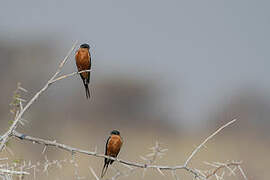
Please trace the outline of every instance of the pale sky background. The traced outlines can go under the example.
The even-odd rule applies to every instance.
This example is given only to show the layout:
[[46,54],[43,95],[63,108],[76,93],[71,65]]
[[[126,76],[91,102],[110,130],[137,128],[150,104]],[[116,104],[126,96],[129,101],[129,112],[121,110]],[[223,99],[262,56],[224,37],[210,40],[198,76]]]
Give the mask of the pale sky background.
[[2,1],[0,8],[0,36],[12,42],[28,39],[53,38],[61,40],[58,45],[62,47],[63,52],[58,54],[65,54],[75,40],[82,42],[89,42],[94,48],[94,61],[95,73],[100,74],[105,77],[112,74],[124,76],[130,75],[137,78],[146,78],[147,80],[160,81],[163,86],[160,90],[164,104],[167,108],[172,119],[179,120],[179,116],[187,121],[199,122],[206,119],[209,112],[216,109],[218,104],[229,102],[231,97],[244,87],[255,87],[259,92],[264,93],[266,97],[270,97],[269,71],[270,63],[269,59],[270,55],[269,46],[270,18],[270,1],[233,0],[213,1],[147,0],[114,0],[110,1],[92,0],[84,1],[46,0],[40,1],[34,0],[24,1]]

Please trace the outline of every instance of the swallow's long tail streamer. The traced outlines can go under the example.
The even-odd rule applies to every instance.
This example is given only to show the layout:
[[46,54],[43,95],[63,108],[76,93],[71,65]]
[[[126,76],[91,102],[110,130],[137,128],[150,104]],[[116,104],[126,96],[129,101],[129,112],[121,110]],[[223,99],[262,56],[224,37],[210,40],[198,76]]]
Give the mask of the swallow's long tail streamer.
[[90,78],[91,72],[88,73],[88,77],[89,78],[85,79],[84,86],[85,84],[86,95],[87,99],[90,99],[91,97],[89,89],[89,86],[88,86],[90,83]]
[[87,99],[91,98],[90,97],[90,93],[88,84],[84,83],[86,94]]
[[110,162],[105,162],[102,170],[101,177],[102,179],[103,177],[106,173],[109,163]]

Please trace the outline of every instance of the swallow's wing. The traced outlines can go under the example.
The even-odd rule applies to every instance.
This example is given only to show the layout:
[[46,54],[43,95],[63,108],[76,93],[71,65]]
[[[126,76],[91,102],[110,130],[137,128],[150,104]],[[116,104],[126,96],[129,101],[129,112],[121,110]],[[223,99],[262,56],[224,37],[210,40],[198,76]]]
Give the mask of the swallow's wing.
[[105,155],[109,155],[107,153],[108,144],[111,137],[111,135],[107,140],[105,148]]
[[[101,178],[104,176],[107,170],[108,166],[110,162],[110,160],[106,158],[104,160],[104,164],[101,175]],[[105,148],[105,155],[107,155],[107,149],[109,141],[111,137],[110,136],[107,140]]]
[[[88,70],[91,70],[91,63],[92,65],[91,59],[91,55],[89,51],[88,50],[89,61],[89,65]],[[91,83],[90,82],[90,76],[91,72],[88,72],[87,75],[87,84]]]
[[92,64],[92,60],[91,55],[89,50],[89,58],[90,64],[88,65],[90,65],[89,69],[91,69]]

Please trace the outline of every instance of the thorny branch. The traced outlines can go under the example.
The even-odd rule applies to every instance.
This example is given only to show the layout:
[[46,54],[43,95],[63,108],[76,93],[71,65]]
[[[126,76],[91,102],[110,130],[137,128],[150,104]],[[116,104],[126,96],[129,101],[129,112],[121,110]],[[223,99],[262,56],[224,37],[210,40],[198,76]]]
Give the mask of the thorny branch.
[[212,138],[222,130],[226,127],[229,126],[229,125],[234,123],[237,119],[233,119],[233,120],[222,126],[212,134],[203,141],[200,145],[195,148],[195,149],[188,158],[185,163],[184,166],[187,166],[190,161],[194,156],[200,149],[202,147]]
[[[46,146],[44,147],[52,146],[50,147],[55,147],[63,150],[71,152],[72,154],[77,153],[84,154],[101,158],[108,158],[129,166],[146,169],[155,169],[162,174],[163,169],[164,170],[170,170],[174,172],[181,169],[187,171],[193,175],[193,176],[202,180],[205,180],[210,178],[211,176],[216,175],[219,170],[226,167],[233,166],[239,167],[242,163],[240,162],[231,162],[227,164],[223,164],[219,166],[210,174],[203,173],[198,170],[192,168],[187,166],[186,164],[182,165],[174,166],[170,166],[154,165],[153,166],[152,161],[147,161],[147,163],[142,163],[132,162],[104,155],[105,154],[100,154],[96,151],[90,151],[77,148],[56,142],[56,141],[47,140],[30,136],[22,134],[14,130],[12,136],[19,138],[19,139],[29,141],[36,144],[40,144]],[[215,135],[223,129],[236,121],[236,119],[234,119],[220,128],[211,135],[201,144],[196,148],[196,152],[191,154],[188,158],[189,162],[192,157],[193,157],[195,153],[199,151],[200,147],[202,147],[209,140]],[[159,153],[161,152],[157,151],[158,146],[155,147],[155,149],[154,153]],[[176,174],[173,175],[176,176]],[[153,161],[155,160],[154,158]]]
[[[27,170],[23,168],[23,166],[18,167],[17,163],[14,163],[10,164],[6,162],[1,162],[4,161],[8,160],[8,158],[1,158],[0,161],[1,161],[0,166],[0,177],[3,179],[12,180],[12,176],[15,175],[21,177],[25,175],[30,175],[30,173],[24,170]],[[29,166],[28,169],[30,169]]]
[[[20,101],[20,109],[17,113],[15,117],[15,119],[9,129],[0,139],[2,141],[0,145],[0,152],[2,151],[5,146],[6,143],[13,132],[16,128],[19,122],[20,123],[24,123],[21,121],[23,121],[22,117],[26,110],[33,104],[35,100],[37,100],[42,93],[47,90],[50,85],[60,80],[79,74],[85,72],[89,72],[92,70],[85,70],[78,72],[74,72],[69,74],[63,75],[57,78],[56,79],[57,75],[61,72],[61,70],[71,54],[76,46],[77,42],[76,41],[66,56],[60,64],[56,72],[52,77],[39,92],[37,92],[27,104],[23,107],[22,104],[25,100],[24,100],[20,98],[16,98],[16,100]],[[21,90],[26,91],[26,90],[22,88]],[[19,88],[21,88],[20,85]]]
[[[217,171],[221,171],[223,169],[227,169],[232,173],[230,174],[235,174],[234,170],[235,172],[235,170],[231,169],[230,167],[238,167],[241,162],[231,162],[229,163],[218,163],[212,164],[208,163],[209,165],[214,166],[214,169],[209,171],[206,177],[208,179],[212,176],[216,175],[219,172]],[[216,164],[218,165],[215,165]]]
[[[156,157],[164,152],[160,150],[158,143],[153,149],[152,160],[145,159],[147,163],[142,163],[132,162],[120,159],[107,156],[106,155],[97,153],[97,149],[95,152],[84,150],[63,144],[57,142],[29,136],[15,131],[19,123],[23,124],[24,119],[23,121],[22,117],[32,104],[38,99],[41,94],[47,90],[50,85],[58,81],[72,76],[84,72],[90,72],[90,70],[75,72],[57,77],[61,71],[66,62],[76,46],[77,42],[75,42],[73,46],[59,65],[55,73],[42,89],[35,94],[27,103],[23,108],[23,104],[24,100],[20,98],[16,98],[19,102],[19,106],[14,113],[15,115],[14,121],[8,130],[4,135],[0,137],[1,144],[0,145],[0,152],[2,151],[10,137],[16,137],[20,139],[43,145],[45,150],[49,146],[55,147],[73,153],[79,153],[97,157],[102,158],[106,158],[114,160],[125,165],[130,168],[130,172],[133,172],[136,168],[149,169],[156,169],[160,174],[164,175],[162,171],[167,170],[171,171],[174,178],[177,180],[179,179],[176,174],[176,170],[184,170],[188,172],[193,175],[195,179],[206,180],[215,175],[217,179],[222,179],[216,174],[220,171],[225,168],[229,169],[233,174],[235,167],[232,171],[229,166],[235,166],[241,173],[245,180],[248,180],[241,166],[241,162],[235,162],[235,161],[223,164],[215,165],[212,171],[203,172],[199,170],[191,168],[188,165],[191,160],[195,155],[206,143],[223,129],[236,121],[236,118],[221,127],[208,137],[198,146],[194,150],[183,165],[174,166],[170,166],[154,165]],[[0,176],[1,172],[5,174],[11,173],[12,174],[29,174],[28,172],[20,171],[11,171],[7,169],[0,169]],[[92,168],[89,168],[97,180],[98,178],[94,172]],[[118,173],[111,179],[115,179],[123,173]],[[27,91],[25,90],[19,86],[20,90]]]
[[29,175],[30,173],[22,171],[17,171],[5,169],[0,169],[0,174],[6,174],[21,175]]
[[10,127],[8,131],[3,135],[1,139],[2,141],[0,147],[0,152],[2,151],[6,143],[13,132],[16,128],[23,115],[29,107],[33,104],[35,100],[37,100],[42,93],[47,90],[47,89],[52,83],[57,76],[61,71],[61,70],[71,54],[75,48],[77,43],[77,41],[76,41],[66,56],[59,65],[58,68],[56,72],[51,78],[40,91],[36,93],[28,103],[19,111],[18,116],[17,114],[13,123]]

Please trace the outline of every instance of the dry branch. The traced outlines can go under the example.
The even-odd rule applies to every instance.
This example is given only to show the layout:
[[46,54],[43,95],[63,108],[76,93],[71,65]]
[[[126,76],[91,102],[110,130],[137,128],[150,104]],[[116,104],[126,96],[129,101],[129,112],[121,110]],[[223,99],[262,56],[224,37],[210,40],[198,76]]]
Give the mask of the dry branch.
[[19,175],[29,175],[30,173],[23,171],[19,171],[4,169],[0,169],[0,174],[4,174]]
[[232,162],[224,164],[223,164],[219,166],[218,166],[213,170],[211,171],[213,172],[208,173],[208,176],[207,174],[206,179],[208,179],[213,176],[217,174],[218,172],[219,171],[223,169],[230,169],[230,171],[234,173],[229,167],[236,167],[240,166],[241,162]]
[[50,84],[55,83],[55,82],[69,77],[85,72],[90,72],[93,70],[82,70],[84,71],[75,72],[61,76],[52,80],[51,82],[50,80]]
[[223,165],[222,165],[217,168],[210,174],[206,175],[198,171],[187,166],[187,162],[191,162],[190,161],[194,155],[198,152],[201,147],[207,143],[207,141],[213,137],[219,132],[223,129],[236,121],[236,119],[234,119],[217,130],[211,135],[204,140],[193,152],[188,158],[184,165],[172,166],[167,166],[157,165],[149,164],[145,163],[145,164],[141,163],[133,162],[128,161],[117,158],[110,157],[103,154],[100,154],[95,151],[90,151],[77,148],[56,142],[56,141],[47,140],[30,136],[14,131],[13,132],[12,136],[19,138],[19,139],[29,141],[36,144],[40,144],[45,146],[46,147],[50,146],[58,148],[67,151],[71,152],[72,154],[77,153],[79,153],[97,157],[102,158],[106,158],[111,159],[123,164],[134,167],[146,169],[150,168],[155,169],[162,174],[162,170],[169,170],[173,171],[182,169],[187,171],[193,175],[193,176],[203,180],[207,179],[214,175],[221,169],[225,167],[232,166],[237,166],[237,167],[241,165],[241,162],[235,162]]
[[237,119],[233,119],[233,120],[222,126],[211,135],[204,140],[200,145],[195,148],[195,149],[188,158],[185,163],[184,166],[187,166],[190,161],[194,156],[200,149],[202,147],[212,138],[226,127],[229,126],[229,125],[234,123]]
[[76,41],[66,56],[59,65],[57,70],[53,76],[51,78],[40,91],[35,94],[32,98],[19,113],[15,118],[14,122],[12,124],[9,129],[1,138],[2,141],[0,147],[0,152],[2,151],[6,143],[13,132],[16,128],[23,115],[28,108],[33,104],[35,100],[37,100],[40,95],[45,91],[46,91],[49,86],[51,83],[51,81],[53,81],[61,71],[61,70],[69,57],[75,48],[77,43],[77,41]]
[[157,169],[158,171],[163,170],[177,170],[182,169],[187,171],[194,175],[194,176],[199,177],[202,179],[206,179],[194,170],[193,169],[186,166],[181,165],[177,166],[163,166],[157,165],[145,164],[123,160],[118,158],[114,158],[106,155],[91,151],[81,149],[70,146],[64,144],[58,143],[54,140],[54,141],[47,140],[30,136],[14,131],[13,134],[13,136],[19,138],[19,139],[29,141],[36,144],[40,144],[46,146],[50,146],[54,147],[67,151],[71,152],[72,154],[77,153],[93,156],[101,158],[106,158],[111,159],[123,164],[136,167],[139,168],[144,168],[144,169],[148,168]]

